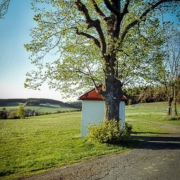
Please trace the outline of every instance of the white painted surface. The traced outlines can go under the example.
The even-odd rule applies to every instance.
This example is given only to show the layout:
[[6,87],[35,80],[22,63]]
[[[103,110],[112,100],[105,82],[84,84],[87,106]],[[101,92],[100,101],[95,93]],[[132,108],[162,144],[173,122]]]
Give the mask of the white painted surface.
[[[104,118],[104,112],[105,108],[104,101],[84,100],[82,102],[82,118],[81,135],[82,137],[86,136],[88,133],[87,126],[91,125],[92,123],[99,124],[100,120],[103,120]],[[119,115],[123,125],[125,122],[125,103],[126,102],[122,101],[120,103]]]

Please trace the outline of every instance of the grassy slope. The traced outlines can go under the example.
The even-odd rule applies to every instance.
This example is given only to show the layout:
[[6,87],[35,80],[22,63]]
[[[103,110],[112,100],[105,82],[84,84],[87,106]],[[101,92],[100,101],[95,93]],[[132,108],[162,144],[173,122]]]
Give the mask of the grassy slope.
[[[10,179],[33,173],[37,173],[52,168],[84,160],[93,157],[109,153],[119,153],[129,148],[103,144],[94,144],[87,141],[86,138],[80,138],[81,112],[54,114],[50,115],[33,117],[23,120],[0,120],[0,125],[0,179]],[[166,133],[171,133],[174,131],[160,126],[155,122],[174,123],[180,126],[180,121],[172,121],[168,120],[165,112],[155,109],[153,104],[151,108],[142,106],[138,107],[126,107],[126,121],[133,125],[133,133],[139,135],[150,135]]]

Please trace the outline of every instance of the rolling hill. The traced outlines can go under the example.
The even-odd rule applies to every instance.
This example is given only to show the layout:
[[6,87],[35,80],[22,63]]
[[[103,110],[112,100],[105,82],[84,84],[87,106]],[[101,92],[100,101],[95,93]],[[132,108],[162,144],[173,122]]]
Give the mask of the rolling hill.
[[[18,104],[24,104],[25,109],[27,110],[27,109],[35,111],[41,113],[51,113],[68,111],[72,111],[81,109],[81,102],[75,103],[67,103],[60,101],[51,99],[35,98],[30,98],[26,99],[0,99],[0,105],[1,109],[5,108],[7,110],[18,109],[16,108],[20,105]],[[77,105],[78,103],[78,107]]]

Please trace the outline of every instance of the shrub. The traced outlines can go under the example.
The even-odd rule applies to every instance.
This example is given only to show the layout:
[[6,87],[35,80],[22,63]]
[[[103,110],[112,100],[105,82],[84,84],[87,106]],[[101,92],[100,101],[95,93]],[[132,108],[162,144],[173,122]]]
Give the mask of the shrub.
[[14,110],[12,111],[11,111],[8,117],[8,119],[18,119],[20,117],[17,116],[17,112],[18,111]]
[[126,121],[125,126],[125,132],[129,134],[129,136],[132,132],[132,125],[127,123]]
[[25,117],[25,112],[23,104],[19,104],[19,106],[17,110],[17,116],[21,118],[22,119],[26,118]]
[[172,120],[180,120],[180,116],[173,116],[169,119]]
[[126,122],[125,127],[123,132],[120,132],[121,126],[119,122],[115,120],[102,120],[99,125],[93,124],[87,127],[87,128],[89,132],[88,139],[92,140],[93,141],[97,141],[101,143],[107,143],[112,144],[123,143],[124,141],[128,141],[131,139],[130,136],[129,127],[131,127],[131,131],[133,126],[129,126]]
[[0,111],[0,119],[7,119],[7,116],[5,111]]

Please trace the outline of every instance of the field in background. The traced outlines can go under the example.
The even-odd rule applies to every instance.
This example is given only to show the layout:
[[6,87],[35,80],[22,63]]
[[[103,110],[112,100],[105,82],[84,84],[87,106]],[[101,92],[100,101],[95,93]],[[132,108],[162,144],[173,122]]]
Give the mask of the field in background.
[[[0,179],[12,179],[14,178],[41,172],[56,167],[58,167],[76,162],[82,161],[90,158],[105,154],[114,153],[120,153],[131,148],[129,148],[116,145],[96,144],[90,142],[85,138],[80,138],[81,122],[81,112],[71,112],[73,113],[54,114],[29,117],[23,120],[0,120]],[[133,125],[133,135],[142,135],[149,136],[167,133],[172,133],[176,132],[175,129],[170,128],[161,125],[172,124],[180,125],[180,120],[173,121],[166,116],[166,112],[155,109],[156,104],[148,104],[148,106],[142,104],[138,106],[126,106],[126,122],[127,122]],[[159,109],[165,106],[158,103],[158,104]]]
[[179,129],[175,128],[172,127],[170,128],[165,124],[176,125],[180,125],[180,105],[177,106],[177,108],[179,113],[178,117],[171,116],[167,116],[167,102],[159,102],[155,103],[146,103],[128,106],[126,106],[126,113],[125,111],[126,116],[125,118],[128,123],[133,125],[133,133],[137,135],[154,135],[166,133],[173,133],[180,132],[180,126]]
[[[77,108],[73,108],[65,106],[61,106],[56,104],[51,104],[47,103],[49,104],[41,104],[38,106],[25,106],[24,109],[26,110],[30,110],[35,111],[39,114],[46,113],[54,113],[68,111],[73,111],[77,110]],[[7,111],[10,110],[18,109],[19,103],[10,103],[6,106],[0,107],[0,110],[2,110],[2,108],[6,108]]]
[[[167,107],[168,103],[166,102],[156,102],[152,103],[143,103],[127,106],[128,107],[133,107],[145,109],[154,110],[164,112],[166,113],[167,111],[168,105]],[[180,115],[180,104],[177,104],[177,109]],[[173,114],[173,110],[174,108],[172,103],[172,105],[172,112]]]

